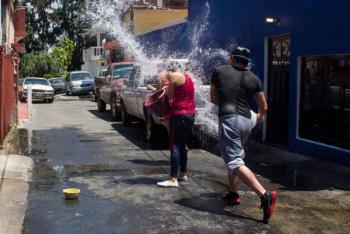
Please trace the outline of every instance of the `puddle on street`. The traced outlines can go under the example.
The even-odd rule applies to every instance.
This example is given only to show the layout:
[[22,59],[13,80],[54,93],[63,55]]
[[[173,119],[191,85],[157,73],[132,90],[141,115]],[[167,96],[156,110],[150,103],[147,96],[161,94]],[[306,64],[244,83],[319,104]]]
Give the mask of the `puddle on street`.
[[[47,149],[34,148],[33,146],[38,147],[43,146],[40,142],[40,137],[36,131],[28,131],[28,129],[17,129],[15,149],[13,153],[31,156],[36,163],[33,173],[33,179],[43,180],[44,179],[65,180],[70,177],[75,176],[94,174],[98,173],[100,174],[113,173],[113,175],[120,175],[124,176],[135,175],[162,175],[168,173],[167,165],[163,162],[158,164],[152,162],[152,165],[146,165],[143,167],[136,167],[134,169],[120,169],[117,165],[105,164],[81,165],[53,165],[48,159],[44,158],[47,153],[49,153]],[[344,190],[350,190],[350,185],[342,183],[332,178],[327,177],[317,170],[312,160],[283,163],[259,162],[250,159],[252,157],[247,157],[247,162],[253,171],[275,184],[281,184],[285,190],[304,190],[306,191],[343,189]],[[81,143],[86,143],[101,142],[105,140],[96,138],[96,139],[80,134],[79,137]],[[142,162],[137,164],[142,164]]]

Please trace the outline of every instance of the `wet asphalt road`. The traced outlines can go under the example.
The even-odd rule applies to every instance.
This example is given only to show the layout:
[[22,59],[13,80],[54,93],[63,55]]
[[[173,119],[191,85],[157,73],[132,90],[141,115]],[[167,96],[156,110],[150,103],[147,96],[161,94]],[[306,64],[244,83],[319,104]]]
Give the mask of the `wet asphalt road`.
[[[157,145],[150,145],[144,140],[142,123],[133,123],[129,128],[113,121],[110,112],[98,113],[96,103],[88,96],[71,96],[59,95],[53,104],[34,103],[33,121],[26,123],[18,132],[18,152],[32,157],[35,163],[28,198],[28,207],[24,223],[24,233],[276,233],[287,232],[294,233],[300,231],[300,225],[309,226],[303,231],[332,231],[332,225],[326,224],[333,221],[327,215],[327,209],[311,210],[318,207],[319,203],[334,197],[327,193],[320,197],[311,192],[314,187],[294,188],[291,192],[289,172],[284,176],[287,170],[280,166],[273,169],[282,176],[272,177],[272,169],[265,170],[268,165],[259,163],[254,169],[270,178],[259,177],[269,189],[287,190],[279,198],[280,209],[276,214],[270,225],[265,225],[260,222],[262,213],[258,208],[259,202],[255,195],[242,185],[241,192],[245,204],[238,207],[224,207],[220,198],[226,188],[225,168],[222,159],[204,150],[196,149],[190,150],[189,163],[190,182],[181,184],[179,189],[162,189],[155,186],[156,182],[167,178],[169,169],[169,156],[166,139]],[[342,204],[331,208],[341,226],[339,230],[346,230],[349,226],[343,216],[348,210],[347,205],[349,201],[345,199]],[[76,187],[82,190],[78,201],[65,201],[61,190],[68,187]],[[299,200],[294,200],[296,192]],[[315,218],[321,219],[314,224]]]
[[[167,144],[165,140],[156,146],[148,144],[143,138],[143,123],[135,123],[129,128],[113,121],[110,112],[98,113],[95,103],[88,97],[69,97],[62,95],[57,98],[54,104],[34,104],[33,121],[24,128],[19,130],[21,152],[34,158],[35,164],[30,185],[29,205],[24,224],[24,233],[179,233],[183,232],[198,233],[208,233],[229,232],[234,230],[249,231],[265,231],[270,229],[256,221],[261,214],[251,217],[238,210],[233,212],[223,206],[220,200],[221,192],[225,191],[224,166],[220,158],[205,151],[197,149],[190,152],[190,162],[191,181],[177,189],[162,189],[155,186],[157,181],[167,178],[169,169]],[[76,201],[67,201],[63,199],[62,188],[75,187],[82,189],[80,199]]]

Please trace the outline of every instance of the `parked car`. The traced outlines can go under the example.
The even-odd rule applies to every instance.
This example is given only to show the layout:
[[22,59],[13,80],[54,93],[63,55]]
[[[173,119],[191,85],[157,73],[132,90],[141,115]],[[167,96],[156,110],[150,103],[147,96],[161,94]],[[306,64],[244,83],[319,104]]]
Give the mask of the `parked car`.
[[75,71],[68,73],[65,79],[66,95],[82,94],[86,94],[92,92],[94,92],[94,81],[92,76],[90,72],[86,71]]
[[104,78],[103,76],[95,78],[95,93],[98,109],[101,112],[105,112],[107,104],[111,106],[112,113],[115,120],[120,120],[120,90],[124,84],[124,81],[128,80],[134,68],[133,63],[125,62],[121,62],[119,63],[113,63],[108,66],[107,71]]
[[51,103],[55,102],[54,101],[54,90],[51,86],[48,80],[43,78],[29,77],[24,79],[22,93],[20,99],[23,101],[27,100],[28,96],[28,88],[30,84],[32,87],[32,100],[35,101],[45,101]]
[[55,78],[49,79],[49,81],[55,92],[55,94],[58,93],[64,92],[66,91],[65,82],[65,78],[63,77],[57,77],[59,78]]
[[[147,88],[148,83],[155,86],[156,82],[155,78],[156,74],[150,79],[150,77],[144,77],[142,80],[140,68],[136,65],[134,71],[127,82],[125,86],[122,87],[120,95],[120,108],[117,109],[121,111],[120,115],[123,125],[128,125],[132,119],[136,117],[138,119],[145,121],[145,136],[147,140],[153,142],[157,140],[160,132],[162,131],[160,127],[165,127],[164,118],[160,118],[156,116],[149,112],[145,106],[145,102],[151,93]],[[209,86],[203,86],[203,85],[195,90],[196,102],[196,109],[197,113],[201,112],[201,113],[210,111],[208,107],[206,107],[207,99],[209,95]],[[195,126],[198,127],[202,124],[199,120],[196,120]],[[180,63],[188,63],[184,60],[178,60],[174,59],[172,60],[177,61]]]
[[98,90],[98,87],[101,87],[102,83],[102,82],[106,77],[108,67],[102,67],[98,70],[97,75],[94,79],[94,85],[95,83],[94,90],[95,88],[94,92],[95,100],[97,103],[97,99],[96,90]]

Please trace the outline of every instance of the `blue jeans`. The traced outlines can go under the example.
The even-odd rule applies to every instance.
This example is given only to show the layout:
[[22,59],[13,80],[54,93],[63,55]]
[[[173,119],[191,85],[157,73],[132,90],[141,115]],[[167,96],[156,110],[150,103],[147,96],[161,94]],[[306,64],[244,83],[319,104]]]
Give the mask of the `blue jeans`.
[[175,115],[170,117],[170,129],[169,136],[170,140],[171,160],[171,171],[170,176],[175,178],[178,176],[179,166],[182,173],[187,173],[187,150],[186,145],[192,133],[192,129],[194,124],[195,119],[195,115]]

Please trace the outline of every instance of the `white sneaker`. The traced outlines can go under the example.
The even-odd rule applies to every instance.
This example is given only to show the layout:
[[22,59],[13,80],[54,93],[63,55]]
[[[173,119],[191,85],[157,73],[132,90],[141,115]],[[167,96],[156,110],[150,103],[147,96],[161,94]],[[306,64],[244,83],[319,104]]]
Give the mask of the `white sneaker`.
[[180,185],[178,185],[178,181],[176,180],[165,180],[167,181],[159,182],[156,184],[160,187],[166,188],[167,187],[172,187],[176,188]]
[[184,176],[182,176],[178,177],[178,181],[183,182],[188,182],[189,180],[188,176],[186,175]]

